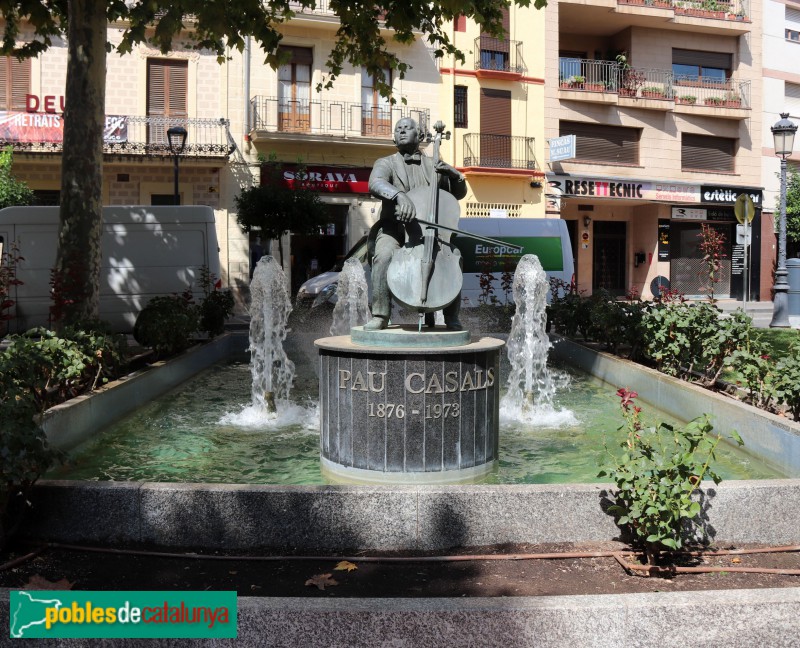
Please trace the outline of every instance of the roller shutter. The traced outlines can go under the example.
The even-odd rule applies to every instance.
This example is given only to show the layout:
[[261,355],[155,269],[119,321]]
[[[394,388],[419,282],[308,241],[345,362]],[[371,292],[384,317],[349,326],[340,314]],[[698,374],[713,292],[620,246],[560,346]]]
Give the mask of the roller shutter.
[[728,172],[734,172],[735,139],[691,134],[682,134],[682,154],[681,165],[683,170],[702,170]]
[[639,164],[639,144],[641,129],[634,128],[567,121],[561,121],[560,126],[560,135],[576,135],[576,160],[582,160],[635,165]]

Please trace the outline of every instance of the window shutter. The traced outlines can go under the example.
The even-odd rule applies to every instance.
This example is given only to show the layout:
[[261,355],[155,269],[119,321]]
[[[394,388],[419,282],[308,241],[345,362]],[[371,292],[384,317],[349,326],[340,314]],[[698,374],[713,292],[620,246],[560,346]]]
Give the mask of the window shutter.
[[290,56],[288,63],[298,65],[296,64],[311,65],[313,62],[313,52],[311,48],[298,47],[294,46],[285,46],[283,45],[278,47],[280,52],[288,52]]
[[0,109],[12,111],[26,111],[26,96],[30,91],[31,63],[29,59],[20,61],[13,57],[3,57],[0,61],[0,103]]
[[673,49],[672,52],[673,64],[694,65],[701,67],[717,68],[727,70],[732,70],[732,54],[719,52],[707,52],[691,50]]
[[800,10],[785,6],[785,16],[786,28],[796,31],[800,31]]
[[159,116],[184,117],[188,115],[187,101],[188,89],[188,63],[184,61],[178,61],[153,59],[148,61],[148,115]]
[[639,149],[640,129],[634,128],[566,121],[561,121],[560,126],[560,135],[576,135],[576,159],[583,160],[635,165],[639,163]]
[[481,133],[487,134],[504,135],[511,135],[511,92],[507,91],[483,88],[481,90],[481,114],[480,127]]
[[460,15],[455,17],[454,22],[454,30],[457,32],[466,32],[466,16]]
[[148,115],[161,116],[166,115],[166,86],[167,82],[166,77],[166,71],[163,61],[151,60],[148,63]]
[[800,118],[800,84],[785,82],[785,107],[792,117]]
[[700,135],[683,134],[682,141],[682,169],[692,169],[727,172],[734,172],[735,139]]

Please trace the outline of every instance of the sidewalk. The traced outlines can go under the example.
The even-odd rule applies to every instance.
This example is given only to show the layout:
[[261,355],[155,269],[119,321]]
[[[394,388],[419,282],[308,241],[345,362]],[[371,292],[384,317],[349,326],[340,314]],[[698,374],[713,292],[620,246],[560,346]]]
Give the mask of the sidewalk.
[[754,326],[760,328],[768,328],[773,316],[773,303],[769,301],[747,302],[746,309],[744,302],[730,299],[722,299],[717,301],[717,305],[723,312],[728,313],[732,312],[738,309],[745,309],[748,315],[752,318]]

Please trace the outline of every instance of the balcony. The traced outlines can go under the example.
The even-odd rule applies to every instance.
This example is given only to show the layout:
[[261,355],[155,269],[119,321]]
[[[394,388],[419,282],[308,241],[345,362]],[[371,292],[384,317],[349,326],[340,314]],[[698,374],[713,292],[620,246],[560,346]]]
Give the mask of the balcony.
[[614,62],[568,58],[560,58],[559,63],[560,76],[559,85],[559,99],[617,105],[621,107],[629,107],[713,116],[730,119],[745,119],[750,116],[751,100],[751,82],[738,80],[734,78],[701,78],[676,75],[671,71],[630,67],[626,68]]
[[476,75],[480,78],[492,78],[514,80],[521,78],[525,74],[526,70],[522,56],[522,43],[518,41],[499,39],[487,36],[481,36],[475,39],[475,65]]
[[[188,133],[182,158],[226,158],[235,148],[228,129],[229,123],[226,119],[184,118],[174,118],[150,116],[107,116],[103,147],[104,154],[112,155],[168,157],[172,155],[169,149],[166,132],[171,126],[183,126]],[[15,128],[11,126],[5,129],[0,146],[12,146],[15,152],[36,153],[61,153],[63,149],[63,129]],[[34,113],[19,113],[22,121]]]
[[411,117],[417,121],[422,132],[427,132],[430,123],[429,110],[400,105],[388,106],[379,106],[348,102],[287,100],[274,97],[256,96],[250,102],[252,135],[253,139],[302,140],[311,141],[337,138],[367,143],[374,140],[383,143],[392,137],[394,123],[402,117]]
[[463,142],[463,160],[464,172],[469,175],[542,176],[538,166],[535,155],[535,138],[516,136],[479,133],[469,133],[464,135]]
[[564,34],[578,34],[603,38],[618,34],[631,26],[654,29],[736,36],[751,32],[753,28],[750,0],[559,0],[564,7],[559,13],[559,33]]

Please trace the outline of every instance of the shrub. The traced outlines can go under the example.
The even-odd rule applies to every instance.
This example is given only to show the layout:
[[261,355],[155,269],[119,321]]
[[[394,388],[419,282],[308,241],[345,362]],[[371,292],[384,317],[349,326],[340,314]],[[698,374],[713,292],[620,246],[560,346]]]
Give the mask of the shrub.
[[19,248],[17,242],[11,242],[6,250],[5,248],[0,256],[0,334],[4,333],[6,329],[4,322],[10,320],[14,317],[9,311],[16,304],[15,300],[11,299],[11,294],[14,287],[23,284],[17,277],[17,267],[20,261],[25,259],[19,255]]
[[775,370],[775,378],[773,386],[774,396],[778,402],[784,402],[795,419],[800,419],[800,345],[794,344],[790,347],[790,353],[778,361]]
[[208,333],[212,338],[220,334],[224,331],[224,326],[227,319],[233,313],[234,305],[234,299],[230,290],[215,290],[205,296],[201,302],[199,311],[200,315],[200,322],[199,329]]
[[[616,393],[620,396],[622,413],[625,423],[618,429],[626,431],[625,439],[621,442],[622,455],[616,456],[606,448],[608,460],[598,476],[611,478],[618,488],[613,495],[615,502],[608,510],[616,517],[616,523],[630,531],[635,544],[643,549],[649,564],[655,563],[659,551],[681,549],[687,536],[692,536],[701,508],[699,502],[691,496],[700,486],[704,478],[711,478],[716,485],[722,480],[710,467],[722,434],[712,434],[713,427],[706,414],[681,427],[674,427],[663,423],[653,427],[645,427],[641,419],[641,408],[635,405],[636,392],[621,389]],[[730,438],[743,445],[738,433],[732,430]]]
[[192,303],[191,293],[187,291],[180,295],[154,297],[139,314],[134,326],[134,338],[141,345],[152,348],[158,357],[164,357],[176,354],[190,346],[192,337],[199,327],[199,316],[197,307]]

